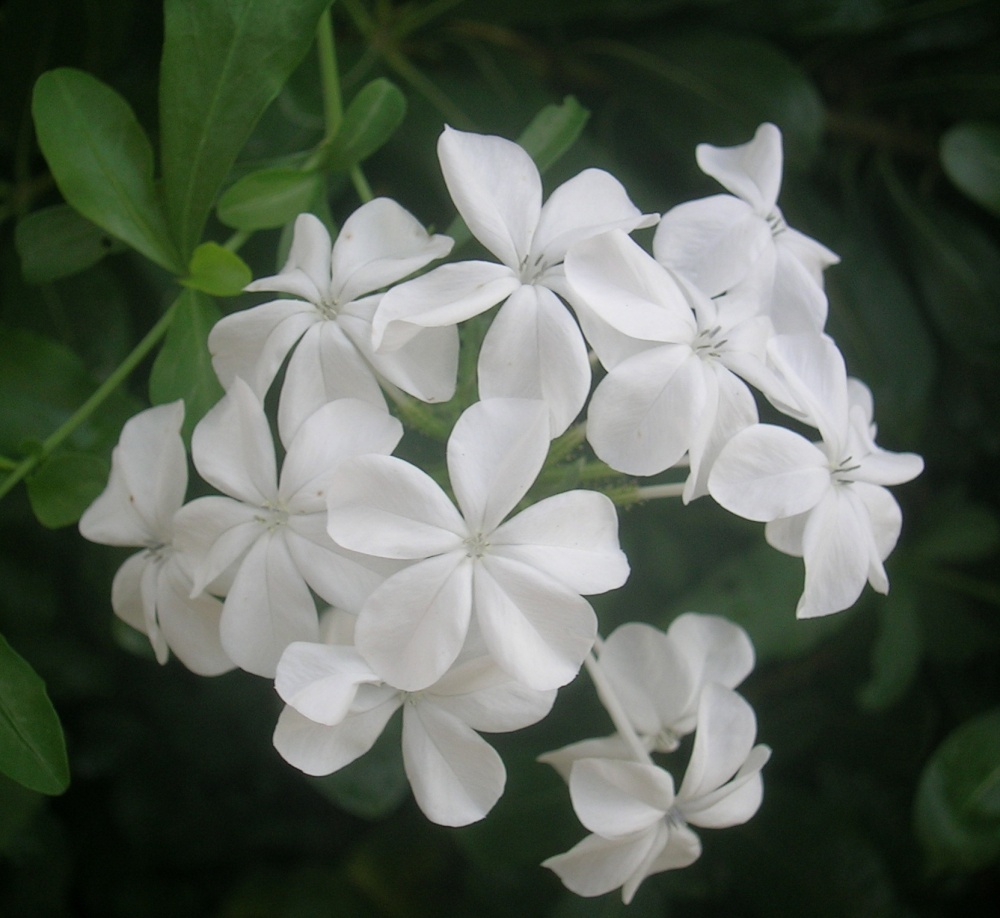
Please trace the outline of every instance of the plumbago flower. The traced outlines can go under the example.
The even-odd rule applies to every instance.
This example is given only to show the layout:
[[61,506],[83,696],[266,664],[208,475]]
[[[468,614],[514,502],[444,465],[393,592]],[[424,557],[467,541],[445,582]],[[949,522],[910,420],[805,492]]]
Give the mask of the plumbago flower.
[[901,510],[884,486],[905,483],[920,474],[924,465],[919,455],[884,451],[875,445],[871,393],[856,380],[848,380],[842,356],[829,337],[813,335],[778,336],[771,342],[770,356],[805,420],[819,430],[822,440],[815,444],[786,428],[759,424],[739,432],[721,452],[708,481],[711,494],[723,507],[744,518],[765,522],[768,543],[786,553],[805,559],[805,587],[797,609],[798,617],[813,617],[841,611],[856,602],[867,580],[877,592],[886,593],[889,586],[883,563],[894,547],[901,529]]
[[[676,750],[682,737],[695,730],[700,694],[706,684],[715,683],[731,689],[740,684],[755,666],[753,646],[745,630],[719,616],[685,613],[675,619],[666,632],[644,623],[628,623],[619,627],[600,643],[596,661],[629,724],[646,750],[667,753]],[[585,740],[540,756],[538,760],[553,766],[567,781],[573,763],[582,758],[632,758],[633,752],[619,733],[607,737]]]
[[502,262],[469,261],[447,264],[387,292],[372,321],[377,353],[392,354],[423,328],[455,325],[503,302],[483,342],[477,367],[480,398],[519,397],[544,400],[549,409],[552,437],[564,431],[582,409],[590,388],[591,374],[584,336],[558,297],[567,295],[561,265],[571,244],[616,227],[626,231],[655,224],[657,216],[640,214],[617,179],[602,170],[588,169],[558,187],[543,205],[540,173],[530,157],[519,145],[499,137],[477,135],[446,128],[437,147],[445,182],[458,211],[475,237]]
[[222,604],[210,595],[191,598],[192,576],[188,565],[175,546],[175,515],[184,501],[188,477],[187,457],[180,430],[185,414],[182,400],[141,411],[127,422],[112,455],[112,469],[106,489],[83,514],[78,525],[82,536],[100,544],[143,548],[120,566],[112,585],[112,608],[121,619],[148,636],[158,661],[165,664],[170,650],[191,670],[202,675],[217,675],[235,666],[222,647],[218,631]]
[[663,215],[654,238],[653,249],[656,259],[690,281],[710,297],[721,297],[730,304],[758,301],[758,308],[771,318],[778,332],[821,331],[826,321],[827,302],[822,283],[822,270],[840,261],[837,255],[815,240],[789,227],[776,203],[781,184],[783,164],[781,131],[771,123],[761,124],[750,143],[726,148],[701,143],[695,150],[699,167],[733,194],[717,195],[679,205]]
[[701,841],[691,827],[720,828],[742,824],[755,814],[761,803],[763,790],[760,772],[770,755],[769,746],[755,745],[756,719],[752,708],[736,692],[715,683],[707,683],[700,692],[694,746],[681,786],[676,792],[672,775],[649,760],[582,758],[572,764],[569,776],[570,795],[577,816],[591,834],[569,851],[542,862],[555,872],[567,887],[581,896],[597,896],[621,887],[623,902],[629,903],[645,878],[659,872],[691,865],[701,854]]
[[613,468],[629,474],[652,475],[671,467],[688,452],[691,468],[683,496],[686,501],[707,493],[706,478],[716,454],[734,433],[758,420],[755,401],[744,379],[767,386],[766,344],[772,330],[768,318],[734,316],[720,309],[714,301],[674,275],[620,231],[612,231],[576,244],[566,257],[566,278],[578,298],[611,330],[626,340],[615,349],[597,350],[609,372],[595,390],[588,409],[587,437],[596,454]]
[[549,714],[556,692],[532,690],[512,679],[487,656],[467,654],[433,685],[411,694],[383,682],[352,646],[345,644],[293,643],[286,649],[278,665],[275,687],[286,704],[273,735],[276,749],[291,764],[310,775],[326,775],[338,770],[369,751],[396,710],[403,709],[402,748],[404,767],[418,804],[427,817],[440,825],[461,826],[484,818],[502,794],[507,776],[497,752],[479,736],[479,732],[509,732],[532,724]]
[[290,296],[224,317],[212,329],[208,341],[216,373],[227,390],[240,377],[261,400],[287,356],[294,349],[283,383],[278,418],[282,438],[289,442],[300,424],[323,404],[341,397],[359,398],[384,409],[386,404],[379,385],[380,378],[425,401],[446,401],[454,392],[458,347],[457,332],[452,328],[429,329],[392,354],[374,354],[371,344],[371,320],[381,296],[373,292],[392,284],[448,253],[454,241],[443,235],[430,236],[415,218],[391,199],[377,198],[359,208],[347,220],[331,249],[330,235],[317,217],[305,213],[296,218],[293,241],[286,265],[279,274],[248,284],[247,291],[271,291]]
[[504,522],[539,474],[549,448],[549,417],[544,402],[521,399],[489,399],[469,407],[455,425],[447,445],[448,470],[459,510],[429,475],[399,458],[369,455],[343,463],[334,475],[329,487],[329,534],[343,548],[384,558],[413,562],[375,589],[364,604],[357,623],[357,649],[383,680],[403,690],[416,691],[434,685],[457,660],[474,617],[488,653],[507,674],[536,690],[551,690],[572,680],[596,637],[596,616],[581,594],[600,593],[622,585],[628,574],[628,562],[618,545],[616,512],[610,500],[600,493],[576,490],[546,498]]
[[326,534],[326,500],[330,473],[344,460],[370,452],[390,453],[403,435],[400,423],[382,410],[355,399],[341,399],[323,406],[302,423],[289,443],[279,478],[270,428],[260,400],[246,383],[237,377],[224,398],[197,424],[192,439],[193,460],[201,476],[225,495],[200,498],[186,505],[177,515],[185,534],[183,549],[197,560],[193,594],[214,588],[226,593],[221,620],[222,647],[241,668],[271,678],[283,650],[292,641],[317,639],[318,619],[310,588],[329,603],[355,611],[382,578],[386,566],[354,555],[331,542]]

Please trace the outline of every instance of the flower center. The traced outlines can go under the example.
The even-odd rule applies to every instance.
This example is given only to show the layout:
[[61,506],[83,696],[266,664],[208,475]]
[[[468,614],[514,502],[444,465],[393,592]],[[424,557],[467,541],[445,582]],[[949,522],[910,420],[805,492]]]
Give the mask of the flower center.
[[165,543],[157,543],[146,546],[144,555],[152,561],[156,563],[161,563],[167,559],[172,552],[172,545]]
[[853,479],[850,473],[860,468],[860,464],[854,461],[852,456],[846,456],[835,464],[831,463],[831,474],[833,481],[842,484],[849,484]]
[[264,512],[255,516],[254,519],[259,523],[266,528],[268,532],[273,532],[282,527],[287,525],[289,516],[287,509],[277,505],[268,503],[262,508]]
[[317,310],[324,319],[329,320],[333,320],[337,318],[339,305],[329,292],[322,294],[319,302],[315,303]]
[[787,225],[780,211],[776,209],[765,218],[771,231],[772,237],[776,237],[788,229]]
[[465,539],[463,544],[465,545],[467,557],[475,559],[480,559],[486,554],[490,547],[490,544],[485,534],[481,533],[477,533]]
[[722,349],[729,339],[719,337],[723,331],[719,324],[712,328],[700,331],[692,344],[695,354],[703,359],[720,357]]
[[519,268],[519,278],[523,284],[534,284],[538,279],[550,266],[545,262],[544,253],[539,254],[533,257],[529,254],[522,259]]

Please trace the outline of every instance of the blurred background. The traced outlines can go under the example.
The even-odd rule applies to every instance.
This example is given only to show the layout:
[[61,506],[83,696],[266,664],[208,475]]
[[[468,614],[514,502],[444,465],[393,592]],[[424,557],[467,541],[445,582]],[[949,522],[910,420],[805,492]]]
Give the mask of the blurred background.
[[[761,811],[746,827],[703,833],[704,855],[692,868],[649,878],[627,910],[616,893],[592,901],[574,898],[538,863],[583,837],[560,778],[534,758],[547,749],[611,730],[584,677],[563,691],[549,720],[514,736],[492,737],[508,768],[508,791],[486,822],[457,831],[429,825],[410,799],[392,730],[368,757],[330,779],[307,779],[279,759],[269,739],[281,705],[268,682],[239,672],[208,680],[154,661],[145,640],[112,617],[110,579],[128,553],[87,543],[56,514],[39,523],[22,486],[0,502],[0,632],[44,679],[65,733],[73,783],[61,797],[44,797],[0,775],[0,916],[211,916],[217,918],[484,916],[531,918],[758,916],[992,916],[1000,898],[1000,486],[1000,5],[993,0],[547,0],[337,0],[332,13],[346,99],[377,75],[397,83],[409,103],[401,128],[363,167],[374,192],[394,197],[439,231],[454,217],[437,165],[434,143],[444,124],[517,138],[541,107],[572,95],[592,114],[580,140],[544,176],[548,190],[588,165],[612,170],[644,211],[660,211],[720,189],[695,166],[694,146],[745,143],[762,120],[777,122],[785,137],[785,179],[780,203],[791,225],[821,240],[843,258],[827,275],[831,332],[856,375],[874,390],[880,446],[923,454],[926,473],[893,492],[905,510],[903,538],[889,561],[890,596],[865,595],[853,610],[824,620],[795,622],[802,564],[765,546],[762,527],[732,517],[710,502],[646,505],[622,513],[622,535],[634,572],[626,588],[597,601],[603,633],[636,618],[663,626],[685,609],[727,615],[750,630],[759,667],[741,689],[757,710],[760,740],[773,747]],[[163,8],[146,0],[5,0],[0,15],[0,453],[13,456],[57,427],[124,358],[176,294],[169,276],[99,232],[58,247],[26,217],[61,200],[34,139],[31,88],[41,72],[64,64],[89,71],[124,95],[155,143]],[[311,51],[252,134],[233,178],[314,145],[324,133],[317,58]],[[126,417],[148,404],[148,359],[76,441],[106,459]],[[258,277],[279,268],[280,232],[256,232],[240,251]],[[330,211],[340,219],[358,204],[346,176],[330,183]],[[260,299],[222,299],[223,312]],[[212,223],[209,237],[224,240],[231,230]]]

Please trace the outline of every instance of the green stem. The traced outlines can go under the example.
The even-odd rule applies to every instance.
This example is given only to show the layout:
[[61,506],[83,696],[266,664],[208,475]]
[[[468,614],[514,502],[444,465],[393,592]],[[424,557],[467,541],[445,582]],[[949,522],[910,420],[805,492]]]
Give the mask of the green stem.
[[328,142],[334,138],[339,130],[343,116],[343,106],[333,33],[332,16],[328,8],[320,18],[317,28],[317,49],[320,69],[326,131],[324,139]]
[[19,463],[0,484],[0,500],[12,490],[14,486],[28,475],[39,465],[91,415],[130,374],[167,332],[181,299],[177,299],[169,308],[132,351],[114,371],[72,415],[43,442],[39,450]]
[[355,164],[350,170],[350,177],[358,196],[364,204],[374,199],[374,194],[360,166]]

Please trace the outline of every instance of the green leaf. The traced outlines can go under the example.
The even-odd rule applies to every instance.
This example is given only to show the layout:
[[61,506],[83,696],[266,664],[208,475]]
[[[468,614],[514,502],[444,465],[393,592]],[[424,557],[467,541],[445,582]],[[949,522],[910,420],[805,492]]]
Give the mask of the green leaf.
[[212,367],[206,339],[212,327],[221,316],[219,309],[211,298],[196,290],[186,290],[179,295],[180,302],[163,345],[152,367],[149,385],[150,399],[153,405],[170,402],[182,397],[185,403],[184,437],[189,438],[194,426],[224,393]]
[[402,122],[406,112],[406,98],[396,85],[383,77],[366,84],[352,100],[345,113],[337,133],[331,143],[328,160],[330,168],[338,170],[347,170],[361,162],[383,146],[390,138]]
[[923,771],[917,793],[914,814],[916,830],[932,870],[974,871],[1000,856],[1000,710],[995,709],[967,722],[952,732],[937,749]]
[[61,794],[69,786],[69,771],[64,740],[58,717],[48,698],[43,682],[27,662],[14,651],[0,635],[0,770],[24,786],[44,794]]
[[990,509],[982,505],[968,503],[958,495],[952,494],[932,506],[928,522],[918,539],[910,546],[910,552],[919,556],[921,565],[926,566],[927,561],[939,563],[965,563],[987,559],[1000,548],[1000,521]]
[[110,470],[109,463],[101,457],[88,453],[65,452],[56,454],[43,463],[27,481],[27,490],[32,509],[40,523],[49,528],[58,528],[76,523],[84,511],[106,487]]
[[579,137],[590,116],[590,112],[585,108],[572,96],[567,96],[561,104],[553,104],[546,106],[538,112],[527,127],[519,137],[517,142],[531,155],[540,173],[544,173],[570,149]]
[[849,612],[817,618],[796,620],[795,610],[803,585],[802,561],[780,553],[766,544],[760,545],[716,569],[701,587],[684,597],[674,608],[674,615],[689,611],[723,615],[745,628],[753,641],[758,662],[803,656],[847,623]]
[[[47,338],[22,329],[8,329],[0,326],[0,390],[3,400],[3,409],[0,413],[0,455],[19,455],[29,443],[45,441],[93,392],[100,383],[87,370],[78,356],[67,348]],[[117,440],[122,424],[140,408],[134,399],[119,391],[110,395],[101,408],[69,436],[68,445],[79,450],[102,453],[111,449]]]
[[242,259],[235,253],[214,242],[207,242],[200,245],[193,253],[189,267],[189,275],[180,281],[184,286],[216,296],[236,296],[252,281],[252,272]]
[[309,211],[316,198],[323,192],[324,184],[323,176],[317,172],[309,172],[288,168],[271,168],[252,173],[239,180],[222,195],[218,207],[218,219],[227,226],[246,231],[282,227],[303,212]]
[[192,252],[199,239],[217,194],[253,128],[310,47],[318,18],[331,0],[165,0],[165,38],[160,80],[160,121],[163,176],[168,213],[184,254]]
[[872,675],[859,692],[858,699],[860,706],[871,711],[880,711],[890,707],[902,698],[913,682],[923,657],[924,638],[917,609],[916,585],[908,577],[894,578],[892,590],[884,602],[879,604],[879,631],[871,651]]
[[55,180],[66,201],[88,219],[174,274],[181,270],[182,263],[171,238],[153,180],[153,160],[150,142],[126,101],[112,89],[84,71],[62,68],[42,74],[35,85],[32,108],[38,140]]
[[46,283],[81,272],[95,264],[117,247],[114,240],[98,226],[83,217],[69,205],[55,205],[31,213],[18,222],[15,233],[15,242],[25,280],[32,285]]
[[367,819],[379,819],[392,813],[400,806],[409,793],[409,786],[403,766],[401,754],[401,718],[395,715],[370,751],[344,768],[330,775],[309,779],[309,783],[332,802],[349,813]]
[[1000,217],[1000,124],[964,121],[955,125],[943,135],[940,144],[941,163],[950,180],[967,196]]

